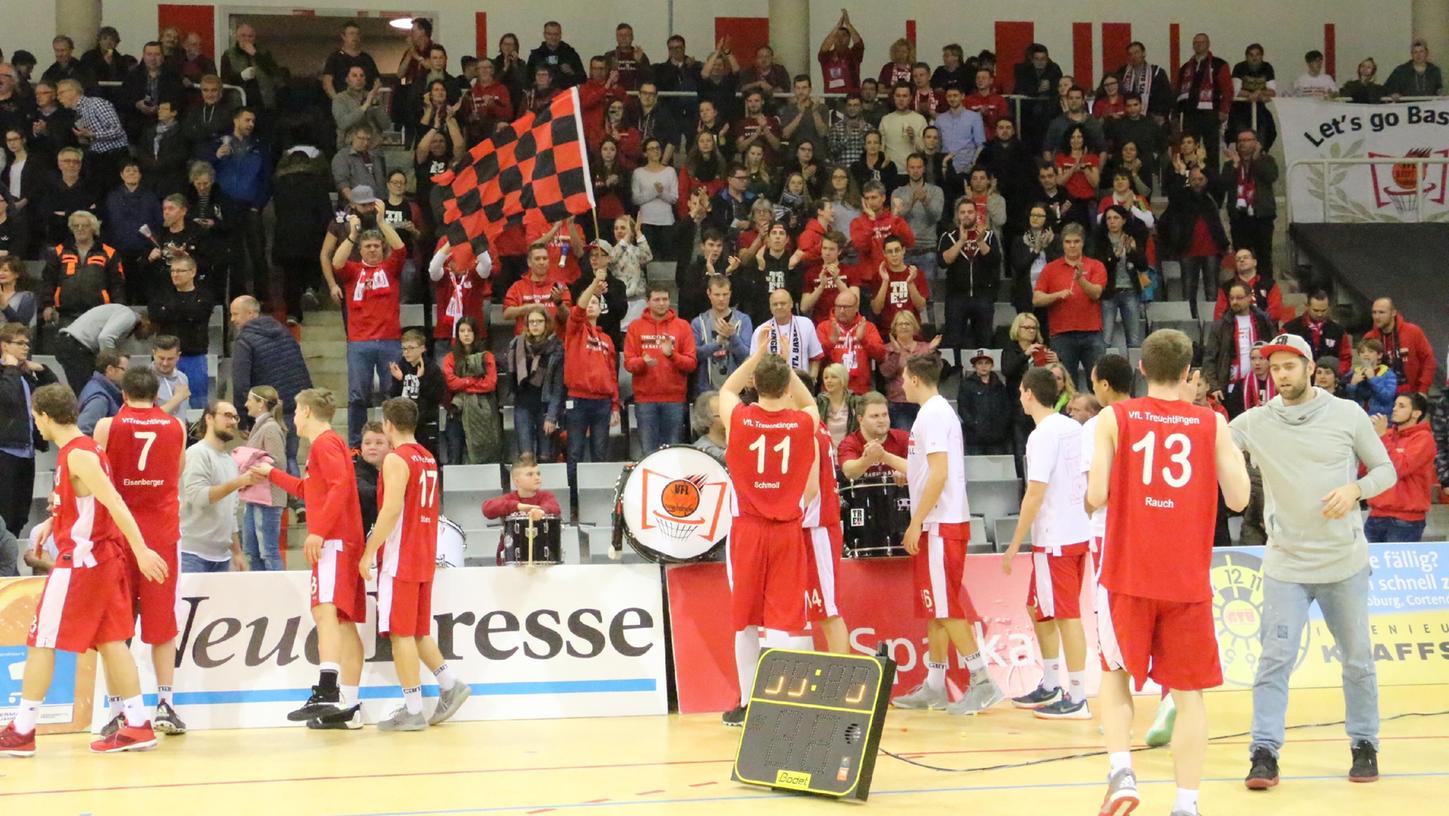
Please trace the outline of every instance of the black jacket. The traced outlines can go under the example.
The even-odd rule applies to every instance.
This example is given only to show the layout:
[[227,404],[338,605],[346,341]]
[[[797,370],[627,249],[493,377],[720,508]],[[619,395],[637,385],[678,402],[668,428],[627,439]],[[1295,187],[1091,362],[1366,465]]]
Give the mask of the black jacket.
[[[625,283],[611,272],[606,279],[608,286],[603,296],[598,324],[613,340],[616,348],[623,348],[624,332],[622,326],[622,322],[628,310],[628,302]],[[570,288],[570,293],[575,303],[593,281],[592,265],[587,256],[580,259],[581,275]],[[565,312],[561,309],[559,313],[560,318],[565,317]],[[563,328],[556,329],[562,335]]]
[[329,223],[334,219],[334,211],[328,194],[331,187],[330,167],[322,157],[312,159],[301,153],[288,153],[280,162],[274,176],[272,201],[277,216],[273,242],[273,257],[279,259],[315,259],[319,256]]
[[44,239],[49,245],[71,240],[71,234],[67,224],[68,215],[84,209],[100,218],[102,197],[92,182],[83,175],[74,186],[67,186],[58,173],[52,173],[39,202],[32,201],[30,207],[45,215]]
[[[1102,293],[1101,298],[1108,298],[1117,292],[1117,262],[1103,221],[1098,229],[1093,232],[1088,254],[1103,264],[1107,272],[1107,281]],[[1128,276],[1133,290],[1139,294],[1142,290],[1140,274],[1146,271],[1149,265],[1145,250],[1148,234],[1146,230],[1132,227],[1141,224],[1134,218],[1130,218],[1124,232],[1133,238],[1135,245],[1131,251],[1126,254]]]
[[1197,220],[1203,219],[1219,253],[1225,252],[1230,243],[1223,227],[1220,212],[1220,203],[1208,186],[1202,193],[1195,192],[1187,185],[1186,177],[1175,174],[1164,176],[1164,192],[1168,195],[1169,204],[1158,225],[1158,234],[1163,256],[1171,258],[1180,257],[1189,249]]
[[151,292],[148,313],[159,334],[175,335],[180,341],[180,352],[183,356],[204,355],[209,351],[209,322],[215,302],[209,291],[199,285],[191,292],[180,292],[168,281]]
[[287,328],[270,316],[262,315],[246,323],[238,333],[233,348],[233,394],[246,395],[254,385],[264,384],[273,386],[281,397],[285,413],[290,416],[294,410],[296,394],[313,385],[298,342]]
[[40,301],[47,307],[54,305],[63,317],[75,317],[94,307],[107,303],[124,302],[124,272],[120,254],[117,250],[96,240],[83,258],[79,254],[73,238],[53,246],[45,253],[46,263]]
[[[1237,354],[1235,316],[1229,311],[1207,331],[1204,340],[1203,372],[1210,391],[1223,390],[1229,382],[1232,364]],[[1251,313],[1258,339],[1265,342],[1275,336],[1276,330],[1270,318],[1261,310],[1254,308]]]
[[987,230],[987,244],[990,249],[986,254],[977,254],[973,241],[957,255],[954,263],[946,263],[945,252],[955,244],[959,237],[959,227],[941,234],[938,240],[937,255],[948,294],[994,301],[1000,281],[1002,263],[1000,242],[997,233]]
[[419,428],[435,427],[438,423],[440,405],[447,399],[447,388],[442,370],[430,359],[425,356],[420,366],[414,367],[405,360],[399,360],[398,364],[403,373],[403,379],[391,378],[389,394],[393,397],[405,397],[412,400],[417,404],[419,411]]
[[140,165],[145,183],[160,197],[180,192],[186,184],[187,169],[190,153],[184,134],[183,127],[177,122],[157,139],[157,123],[152,121],[143,128],[134,148],[137,160]]
[[1014,417],[1013,411],[1020,413],[1020,407],[1014,405],[1012,394],[999,376],[992,371],[989,382],[985,383],[972,371],[967,371],[962,378],[958,392],[958,411],[962,419],[964,440],[969,444],[985,444],[1002,442],[1011,438],[1011,430]]
[[364,532],[368,533],[375,524],[378,513],[377,490],[379,478],[379,469],[366,462],[360,454],[353,456],[354,471]]
[[[1032,309],[1032,294],[1031,269],[1037,256],[1025,242],[1025,235],[1019,235],[1012,238],[1006,252],[1007,260],[1012,278],[1012,302],[1020,312]],[[1062,256],[1060,230],[1054,229],[1054,237],[1043,253],[1048,263]]]
[[31,448],[45,451],[46,445],[30,418],[30,407],[25,395],[27,388],[32,395],[37,388],[57,382],[57,376],[44,366],[39,372],[32,372],[22,366],[0,366],[0,448],[20,449]]
[[[566,42],[561,41],[556,49],[550,50],[544,42],[530,52],[527,62],[528,77],[531,81],[539,67],[548,68],[554,76],[553,86],[557,88],[566,88],[583,83],[588,78],[578,51]],[[568,66],[571,70],[566,72],[563,66]]]

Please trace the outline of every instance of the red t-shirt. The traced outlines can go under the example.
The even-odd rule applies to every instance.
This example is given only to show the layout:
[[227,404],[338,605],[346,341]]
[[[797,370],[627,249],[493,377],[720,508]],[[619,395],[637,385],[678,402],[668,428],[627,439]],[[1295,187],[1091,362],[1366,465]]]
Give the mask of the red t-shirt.
[[[1064,300],[1058,301],[1048,307],[1048,322],[1052,337],[1064,332],[1085,331],[1100,332],[1102,327],[1101,309],[1098,301],[1090,298],[1075,280],[1075,270],[1063,257],[1046,264],[1042,271],[1035,290],[1048,293],[1071,289],[1071,296]],[[1107,279],[1106,269],[1100,261],[1084,256],[1080,260],[1086,280],[1098,286],[1105,286]]]
[[799,523],[802,517],[801,497],[808,482],[809,468],[802,466],[814,458],[816,448],[815,435],[818,423],[803,411],[788,409],[769,411],[757,404],[738,406],[731,414],[726,460],[733,484],[734,515],[760,520]]
[[1195,220],[1189,245],[1185,253],[1185,257],[1217,257],[1220,252],[1206,223],[1201,217]]
[[271,483],[304,500],[307,517],[307,532],[321,536],[325,542],[341,541],[344,553],[359,557],[366,546],[354,466],[345,442],[337,433],[329,429],[312,441],[307,462],[305,479],[292,476],[281,468],[273,468],[267,475]]
[[806,527],[838,528],[841,523],[841,511],[837,480],[837,455],[829,432],[822,424],[817,426],[816,438],[819,462],[819,488],[816,498],[806,510],[803,522]]
[[[1083,171],[1086,167],[1098,167],[1100,163],[1099,157],[1095,154],[1089,152],[1084,154],[1081,160],[1082,169],[1072,175],[1065,184],[1065,189],[1069,197],[1075,199],[1095,199],[1097,195],[1096,188],[1086,177]],[[1067,153],[1057,153],[1055,157],[1055,164],[1061,174],[1074,163],[1074,159]]]
[[1213,597],[1210,575],[1218,491],[1215,456],[1217,418],[1210,409],[1185,402],[1142,397],[1111,405],[1118,428],[1117,443],[1111,469],[1107,507],[1107,528],[1101,556],[1100,583],[1111,591],[1139,597],[1184,603],[1207,601]]
[[858,90],[860,85],[859,72],[864,52],[864,45],[863,41],[851,45],[842,56],[838,51],[832,51],[826,55],[818,57],[821,66],[823,81],[823,91],[827,93],[847,93]]
[[[402,458],[409,470],[402,507],[402,515],[384,543],[378,559],[382,573],[406,582],[428,582],[432,580],[436,564],[437,522],[439,513],[438,468],[434,457],[417,442],[400,445],[392,453]],[[385,497],[385,482],[379,477],[377,488],[377,503],[381,508]]]
[[[534,282],[531,275],[526,275],[511,286],[505,296],[504,304],[505,308],[535,304],[543,306],[547,311],[551,324],[557,318],[557,309],[552,299],[553,286],[562,282],[551,274],[541,283]],[[524,330],[524,317],[516,318],[515,335],[521,335]],[[563,292],[563,302],[566,308],[571,304],[571,297],[566,287]]]
[[400,285],[403,266],[407,257],[406,247],[393,250],[379,265],[369,265],[359,260],[350,260],[337,270],[337,280],[344,293],[348,310],[348,341],[395,340],[401,338],[400,309]]
[[[845,436],[836,452],[841,465],[861,458],[867,442],[862,432],[858,430]],[[909,432],[897,429],[889,429],[882,445],[887,453],[904,459],[908,456],[910,436]],[[888,465],[881,463],[870,467],[862,476],[884,476],[895,472]]]
[[112,478],[118,492],[134,515],[149,545],[161,550],[179,541],[179,492],[182,467],[181,458],[186,445],[186,432],[180,420],[157,407],[138,409],[125,404],[111,421],[105,453],[112,466]]
[[880,284],[880,277],[875,277],[873,281],[866,281],[867,285],[875,284],[888,286],[889,290],[885,304],[879,316],[878,325],[883,335],[888,336],[890,327],[896,314],[902,311],[908,311],[915,315],[922,323],[922,313],[909,298],[909,287],[913,287],[924,297],[929,299],[929,289],[925,273],[918,270],[913,283],[908,283],[909,265],[904,269],[897,271],[886,269],[886,283]]

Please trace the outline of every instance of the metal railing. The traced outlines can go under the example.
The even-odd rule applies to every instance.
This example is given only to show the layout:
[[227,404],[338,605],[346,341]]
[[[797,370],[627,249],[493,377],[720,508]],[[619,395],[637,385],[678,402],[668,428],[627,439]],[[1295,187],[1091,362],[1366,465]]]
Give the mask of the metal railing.
[[1427,185],[1423,183],[1424,177],[1423,168],[1428,165],[1449,165],[1449,156],[1401,156],[1397,157],[1387,156],[1383,157],[1343,158],[1324,157],[1297,160],[1289,164],[1285,178],[1286,215],[1290,224],[1294,222],[1292,184],[1294,171],[1306,167],[1321,167],[1324,175],[1324,193],[1321,197],[1323,223],[1329,223],[1329,204],[1328,175],[1330,166],[1383,165],[1414,165],[1416,182],[1413,193],[1414,223],[1421,223],[1423,219],[1422,208]]
[[[236,85],[222,84],[223,92],[230,91],[236,92],[240,99],[243,107],[247,105],[247,96],[244,88]],[[99,87],[120,89],[125,84],[121,81],[100,81],[95,84]]]

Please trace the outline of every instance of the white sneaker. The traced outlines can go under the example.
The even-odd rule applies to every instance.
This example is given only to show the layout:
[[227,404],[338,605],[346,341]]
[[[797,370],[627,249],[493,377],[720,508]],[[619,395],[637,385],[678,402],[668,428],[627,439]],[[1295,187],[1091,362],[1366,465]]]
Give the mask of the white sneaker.
[[1128,816],[1140,803],[1134,771],[1130,768],[1122,768],[1108,775],[1108,790],[1099,810],[1099,816]]
[[394,732],[405,731],[422,731],[428,727],[428,722],[421,712],[413,713],[409,712],[404,704],[396,710],[387,718],[376,723],[377,730]]
[[950,703],[949,699],[944,689],[936,690],[930,688],[928,684],[923,682],[910,692],[895,698],[891,702],[892,707],[902,709],[935,710],[946,709]]
[[983,682],[971,685],[961,699],[947,707],[947,713],[954,715],[961,715],[972,716],[983,712],[1006,699],[1004,694],[994,682],[987,680]]

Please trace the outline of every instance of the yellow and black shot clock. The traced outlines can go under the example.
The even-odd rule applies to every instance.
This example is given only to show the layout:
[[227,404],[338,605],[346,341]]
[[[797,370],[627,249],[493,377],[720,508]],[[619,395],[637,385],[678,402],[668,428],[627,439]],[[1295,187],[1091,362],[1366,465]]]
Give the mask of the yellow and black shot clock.
[[[1211,571],[1215,625],[1225,685],[1248,688],[1253,685],[1261,652],[1261,632],[1263,597],[1263,578],[1260,557],[1236,550],[1222,550],[1214,552]],[[1294,667],[1300,666],[1308,652],[1310,628],[1305,626]]]

